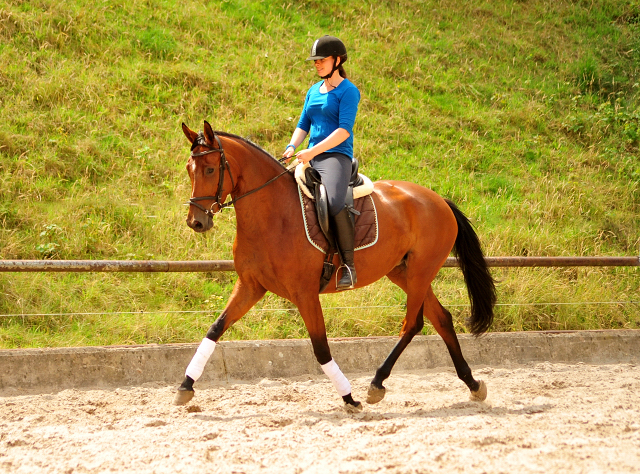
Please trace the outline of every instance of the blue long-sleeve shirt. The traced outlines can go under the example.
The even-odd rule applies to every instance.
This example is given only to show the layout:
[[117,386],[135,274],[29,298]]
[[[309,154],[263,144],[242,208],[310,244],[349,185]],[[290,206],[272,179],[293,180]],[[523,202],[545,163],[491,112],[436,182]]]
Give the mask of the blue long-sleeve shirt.
[[309,147],[312,147],[325,139],[338,128],[342,128],[349,132],[349,137],[343,142],[327,151],[343,153],[353,159],[353,128],[360,99],[360,93],[356,86],[345,78],[336,88],[326,93],[320,93],[321,81],[313,85],[307,93],[302,113],[297,127],[309,133]]

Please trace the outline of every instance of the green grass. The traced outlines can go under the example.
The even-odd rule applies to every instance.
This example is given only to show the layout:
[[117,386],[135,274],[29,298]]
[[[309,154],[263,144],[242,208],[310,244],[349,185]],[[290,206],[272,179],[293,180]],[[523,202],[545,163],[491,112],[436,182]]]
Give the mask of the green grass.
[[[304,59],[314,38],[329,32],[342,38],[350,49],[346,69],[363,94],[355,130],[355,151],[366,174],[374,179],[402,179],[420,183],[455,201],[472,218],[488,255],[638,255],[640,241],[640,6],[630,0],[458,2],[421,1],[381,2],[247,2],[235,0],[208,3],[161,1],[127,2],[0,1],[0,259],[230,259],[234,232],[233,211],[216,216],[214,230],[198,236],[183,224],[190,189],[184,166],[189,151],[179,123],[200,129],[205,118],[217,129],[249,137],[276,155],[285,147],[296,124],[306,89],[318,78]],[[138,275],[82,274],[4,274],[0,274],[0,314],[81,313],[85,315],[0,317],[0,348],[191,341],[200,339],[229,296],[235,277],[223,274]],[[639,300],[640,286],[637,268],[617,269],[511,269],[494,271],[500,282],[495,330],[640,328],[639,304],[566,304],[583,302]],[[396,334],[401,325],[404,295],[386,280],[369,288],[323,299],[329,336]],[[300,318],[290,304],[270,295],[224,336],[241,339],[307,337]],[[457,330],[464,331],[467,294],[458,270],[443,270],[435,283],[436,294],[454,312]]]

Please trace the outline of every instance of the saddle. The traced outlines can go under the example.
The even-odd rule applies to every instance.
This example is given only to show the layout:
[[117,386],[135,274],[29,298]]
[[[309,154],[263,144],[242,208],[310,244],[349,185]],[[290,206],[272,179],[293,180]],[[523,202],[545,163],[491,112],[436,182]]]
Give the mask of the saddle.
[[[318,172],[307,163],[298,165],[295,171],[295,176],[298,183],[298,188],[307,238],[312,245],[326,255],[320,281],[320,293],[324,290],[328,284],[335,269],[333,262],[336,249],[329,222],[328,204],[326,191]],[[355,231],[354,250],[360,250],[374,245],[378,239],[377,211],[371,194],[373,190],[373,184],[370,179],[365,176],[358,174],[358,164],[355,159],[347,195],[346,204],[354,223]]]
[[[330,245],[333,245],[333,236],[330,227],[329,221],[328,202],[326,190],[318,171],[312,168],[309,163],[297,165],[295,172],[296,181],[305,195],[315,202],[318,223],[323,233]],[[354,206],[354,200],[373,193],[373,185],[369,178],[358,173],[359,164],[355,157],[352,162],[352,169],[346,199],[346,205],[350,212],[355,225],[355,216],[361,214]]]

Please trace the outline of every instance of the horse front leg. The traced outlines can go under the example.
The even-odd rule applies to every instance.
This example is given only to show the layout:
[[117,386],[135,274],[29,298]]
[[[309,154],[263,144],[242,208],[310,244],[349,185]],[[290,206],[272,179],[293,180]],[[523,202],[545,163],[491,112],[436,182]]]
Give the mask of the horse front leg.
[[353,399],[351,385],[331,355],[327,337],[324,319],[319,299],[317,294],[305,295],[300,298],[296,298],[294,302],[298,308],[309,333],[314,353],[323,371],[331,381],[334,387],[343,400],[345,408],[348,412],[359,412],[363,410],[362,403]]
[[224,310],[208,331],[187,368],[185,374],[185,378],[179,388],[174,400],[174,405],[184,405],[192,399],[195,393],[193,385],[200,377],[208,360],[213,353],[217,342],[226,330],[248,312],[251,307],[265,295],[266,291],[261,285],[256,283],[250,284],[238,279],[228,302]]

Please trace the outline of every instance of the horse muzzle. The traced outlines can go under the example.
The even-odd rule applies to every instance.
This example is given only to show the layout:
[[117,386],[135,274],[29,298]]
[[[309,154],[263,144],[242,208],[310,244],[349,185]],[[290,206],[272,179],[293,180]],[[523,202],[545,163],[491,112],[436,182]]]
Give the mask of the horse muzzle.
[[187,217],[186,222],[189,227],[196,232],[200,233],[205,232],[209,230],[213,227],[213,220],[211,216],[203,213],[197,213],[202,215],[197,216],[190,213]]

